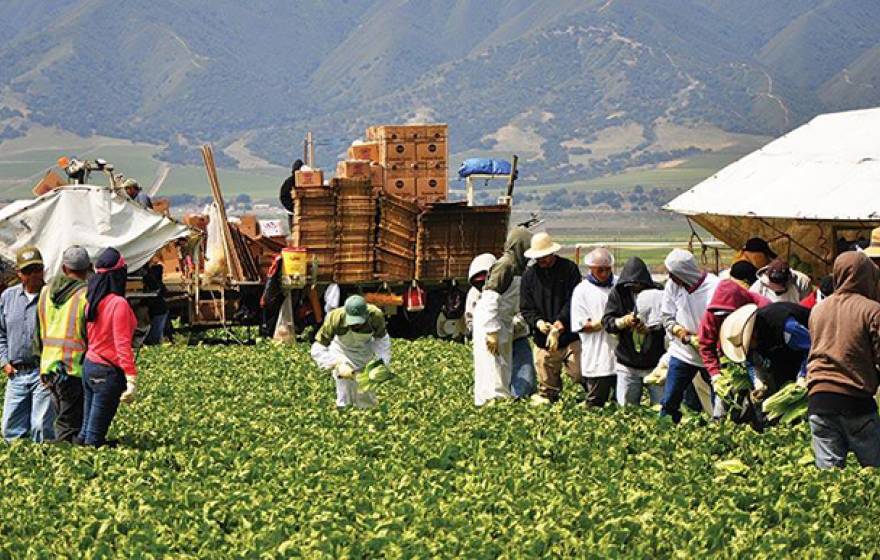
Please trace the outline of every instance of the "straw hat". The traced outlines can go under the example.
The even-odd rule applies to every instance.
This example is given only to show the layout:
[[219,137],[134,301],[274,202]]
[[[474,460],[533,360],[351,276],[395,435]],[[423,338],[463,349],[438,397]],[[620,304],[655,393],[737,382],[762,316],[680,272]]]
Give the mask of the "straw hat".
[[730,314],[722,323],[719,336],[723,353],[733,362],[742,363],[747,358],[756,320],[757,304],[747,304]]
[[870,258],[880,258],[880,228],[876,228],[872,230],[870,244],[864,251],[865,255]]
[[531,259],[536,259],[557,253],[561,250],[561,245],[554,242],[549,234],[545,232],[541,232],[534,235],[531,239],[531,243],[530,248],[524,252],[524,257]]

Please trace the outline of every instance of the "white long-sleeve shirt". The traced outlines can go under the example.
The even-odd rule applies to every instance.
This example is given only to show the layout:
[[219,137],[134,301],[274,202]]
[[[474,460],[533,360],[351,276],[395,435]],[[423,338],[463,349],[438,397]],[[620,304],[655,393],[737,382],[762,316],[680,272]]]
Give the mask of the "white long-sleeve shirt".
[[[697,289],[691,293],[684,287],[677,284],[670,279],[665,285],[661,309],[663,323],[669,333],[676,324],[683,326],[695,336],[698,332],[700,321],[714,293],[719,281],[718,277],[713,274],[709,273]],[[670,355],[687,363],[699,367],[703,367],[703,362],[698,350],[689,344],[685,344],[674,336],[668,350]]]
[[588,280],[583,280],[573,291],[571,303],[571,327],[572,331],[578,332],[581,340],[581,372],[583,377],[601,377],[615,375],[616,360],[615,355],[616,340],[603,329],[592,332],[584,332],[580,329],[589,321],[594,324],[601,324],[609,294],[613,288],[596,286]]

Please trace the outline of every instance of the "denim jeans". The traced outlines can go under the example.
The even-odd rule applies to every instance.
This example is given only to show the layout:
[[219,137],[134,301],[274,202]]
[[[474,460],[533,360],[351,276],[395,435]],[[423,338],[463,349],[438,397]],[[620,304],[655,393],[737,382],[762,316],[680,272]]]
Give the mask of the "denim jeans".
[[628,372],[618,371],[616,393],[618,403],[622,406],[628,405],[632,406],[636,406],[640,405],[643,392],[643,389],[647,389],[651,405],[659,403],[663,395],[663,387],[655,384],[645,384],[644,379],[650,372],[650,370],[646,370],[643,375]]
[[671,357],[669,363],[663,398],[661,402],[661,416],[669,416],[677,423],[681,418],[680,408],[686,392],[691,385],[695,375],[699,374],[708,380],[708,374],[705,369],[690,364],[675,357]]
[[844,468],[849,450],[853,452],[861,466],[880,467],[880,416],[875,412],[868,414],[854,416],[810,414],[808,418],[812,435],[812,445],[816,466],[821,469],[836,467]]
[[163,314],[155,316],[150,319],[150,328],[144,340],[144,345],[158,345],[162,343],[164,336],[165,328],[169,315],[169,311]]
[[536,389],[536,373],[532,351],[527,337],[522,337],[513,341],[513,349],[511,385],[511,393],[514,398],[526,398],[532,395]]
[[86,358],[84,362],[83,377],[84,400],[83,423],[79,437],[85,445],[99,447],[105,443],[107,434],[120,402],[120,398],[126,387],[126,380],[122,371],[116,368],[93,362]]
[[39,368],[27,370],[19,370],[12,378],[7,380],[2,417],[2,429],[3,437],[8,441],[29,436],[36,442],[51,441],[55,438],[53,426],[55,414],[49,390],[40,381]]

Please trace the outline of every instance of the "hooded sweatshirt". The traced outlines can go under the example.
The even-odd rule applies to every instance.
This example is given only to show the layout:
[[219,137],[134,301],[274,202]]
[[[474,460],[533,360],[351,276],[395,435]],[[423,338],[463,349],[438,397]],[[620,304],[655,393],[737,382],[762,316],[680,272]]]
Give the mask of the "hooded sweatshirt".
[[605,332],[616,335],[618,339],[615,354],[618,365],[640,370],[654,369],[665,351],[664,344],[665,333],[662,324],[650,329],[637,352],[632,329],[621,330],[617,327],[616,320],[637,310],[636,299],[632,289],[634,285],[649,289],[661,290],[662,286],[655,283],[645,263],[637,257],[632,257],[625,264],[619,277],[617,285],[610,292],[602,321]]
[[[525,227],[515,227],[508,235],[505,245],[505,252],[490,268],[483,290],[481,298],[486,306],[486,312],[488,316],[485,327],[485,333],[499,332],[504,328],[512,329],[512,325],[502,325],[502,315],[508,315],[512,318],[519,310],[519,297],[518,293],[519,286],[514,286],[515,290],[508,293],[514,283],[515,278],[522,275],[528,261],[524,254],[530,245],[531,234]],[[510,309],[502,309],[502,298],[515,298],[514,305],[516,309],[509,313]],[[512,303],[506,302],[507,306]]]
[[809,356],[807,377],[810,413],[829,413],[854,414],[870,412],[877,409],[873,398],[878,388],[877,366],[880,362],[880,310],[878,282],[880,278],[880,270],[862,253],[852,251],[841,254],[835,261],[833,268],[835,292],[812,310],[809,322],[809,330],[813,341]]
[[[693,335],[697,335],[701,319],[714,293],[719,280],[715,275],[702,271],[697,264],[693,255],[687,251],[675,249],[665,258],[665,265],[669,273],[683,282],[684,286],[678,284],[670,279],[665,285],[662,307],[663,325],[670,334],[676,325],[681,325]],[[693,346],[682,342],[674,336],[669,348],[670,356],[694,366],[700,367],[704,365],[699,353]]]
[[563,348],[578,339],[578,334],[570,329],[570,318],[572,294],[581,281],[581,275],[577,265],[570,260],[557,256],[555,263],[550,268],[542,268],[537,265],[529,266],[523,274],[520,292],[520,306],[521,314],[531,330],[535,344],[540,348],[546,348],[546,336],[537,329],[537,321],[542,320],[552,323],[559,321],[566,327],[559,340],[559,347]]
[[709,374],[713,377],[721,373],[718,349],[720,328],[725,318],[734,311],[748,304],[755,304],[760,308],[770,304],[768,299],[758,294],[747,290],[734,280],[721,280],[701,319],[698,333],[699,337],[700,355]]

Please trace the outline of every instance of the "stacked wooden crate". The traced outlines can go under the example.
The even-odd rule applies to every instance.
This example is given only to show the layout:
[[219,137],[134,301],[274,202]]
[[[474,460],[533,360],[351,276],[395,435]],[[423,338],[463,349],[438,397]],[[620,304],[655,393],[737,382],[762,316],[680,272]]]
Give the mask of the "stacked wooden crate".
[[376,278],[385,281],[406,281],[414,278],[418,224],[420,209],[414,200],[386,194],[379,199],[380,212],[376,248]]
[[505,205],[470,207],[463,203],[438,203],[429,205],[419,218],[416,254],[415,278],[422,280],[433,280],[451,278],[466,278],[471,260],[477,255],[488,252],[498,255],[499,249],[504,243],[508,226],[509,214],[509,207]]
[[319,188],[297,188],[294,192],[294,213],[292,237],[294,246],[307,248],[310,264],[316,258],[318,265],[318,281],[333,281],[336,244],[336,200],[335,193],[330,188]]
[[369,179],[351,179],[335,178],[330,185],[336,194],[336,212],[338,217],[336,231],[336,246],[334,270],[334,281],[343,284],[352,284],[374,280],[374,253],[376,209],[376,202]]

